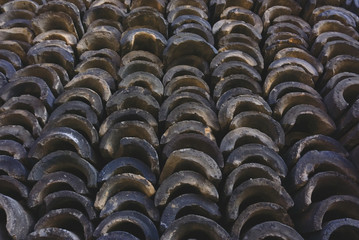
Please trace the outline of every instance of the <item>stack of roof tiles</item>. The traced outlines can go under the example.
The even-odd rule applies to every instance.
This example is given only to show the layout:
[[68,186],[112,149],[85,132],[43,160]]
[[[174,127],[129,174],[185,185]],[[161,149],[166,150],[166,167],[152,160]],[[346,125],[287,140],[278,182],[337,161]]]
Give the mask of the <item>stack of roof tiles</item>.
[[209,0],[11,0],[0,0],[1,7],[0,22],[0,239],[30,240],[51,239],[92,240],[133,239],[160,240],[181,239],[298,240],[302,239],[315,240],[359,239],[359,16],[359,2],[355,0],[245,0],[241,1]]

